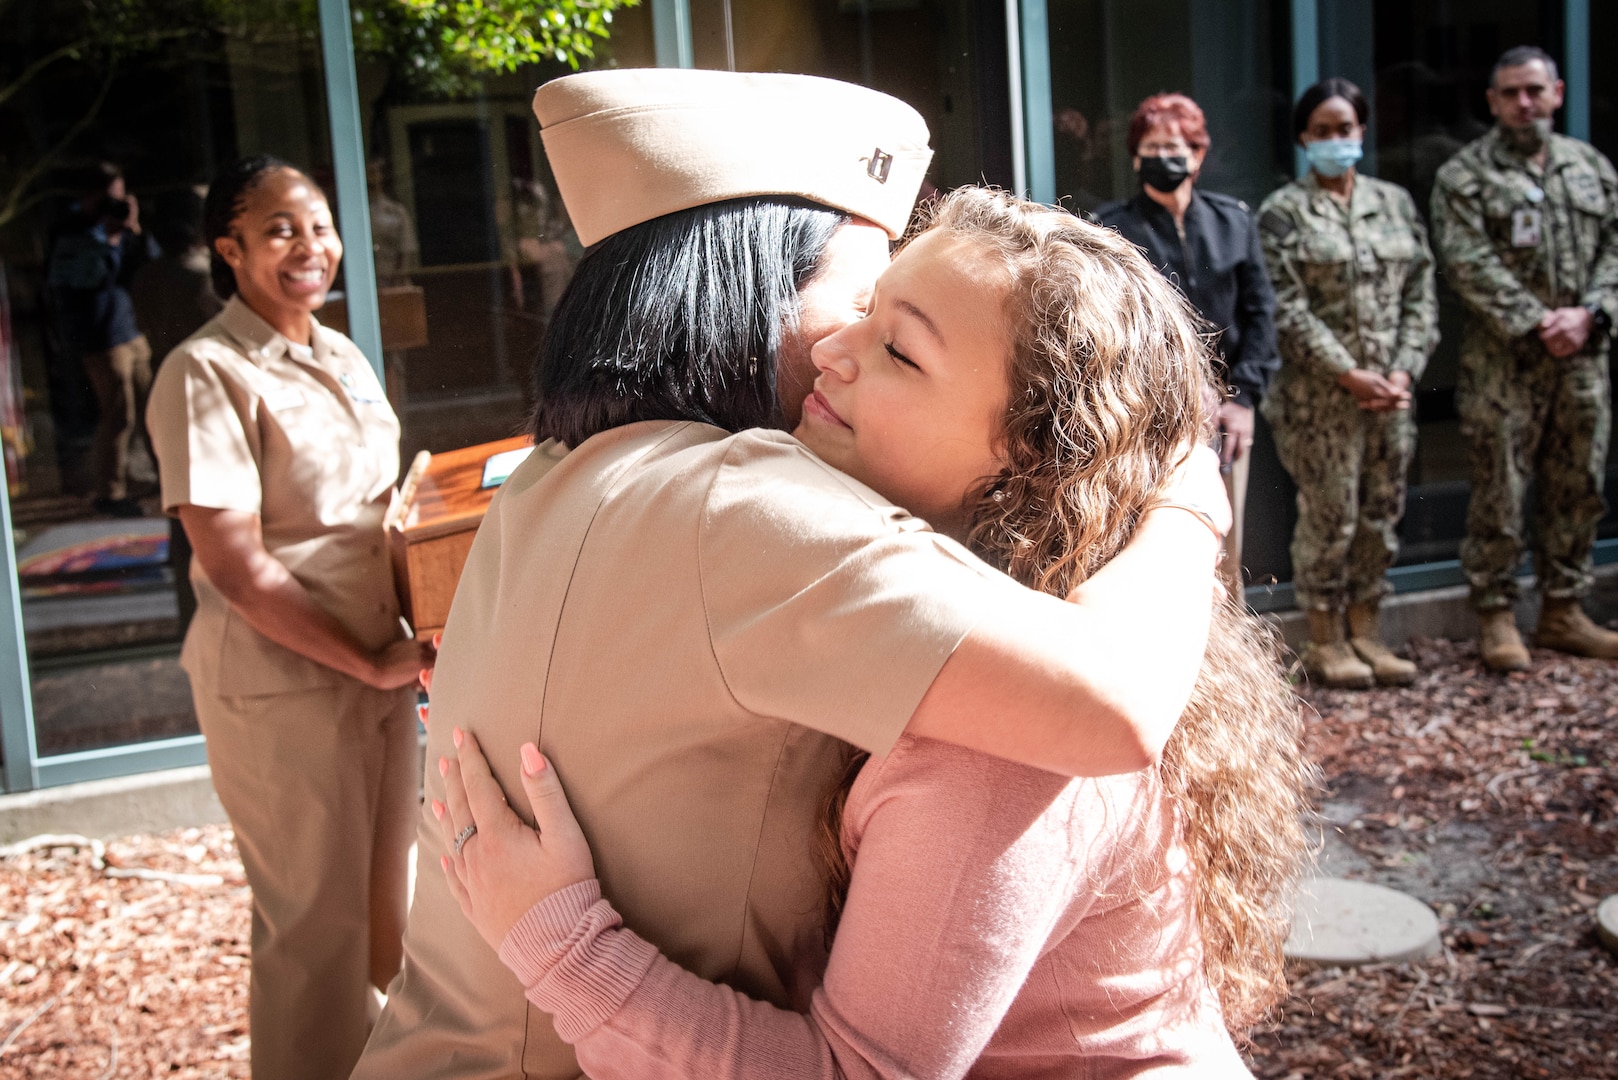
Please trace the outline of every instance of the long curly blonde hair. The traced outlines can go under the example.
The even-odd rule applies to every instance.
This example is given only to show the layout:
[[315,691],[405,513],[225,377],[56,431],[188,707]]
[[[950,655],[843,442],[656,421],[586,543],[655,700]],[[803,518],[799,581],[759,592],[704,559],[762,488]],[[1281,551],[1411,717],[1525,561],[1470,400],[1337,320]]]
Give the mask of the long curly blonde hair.
[[[1001,433],[1005,468],[972,496],[969,544],[986,560],[1033,589],[1063,597],[1122,550],[1144,512],[1162,495],[1185,447],[1208,436],[1207,393],[1213,386],[1210,354],[1197,317],[1176,289],[1118,234],[1057,210],[992,190],[962,187],[934,204],[911,235],[940,230],[971,242],[1006,271],[1012,347],[1009,404]],[[1209,644],[1190,703],[1166,748],[1158,772],[1161,789],[1176,805],[1196,876],[1196,899],[1206,975],[1232,1032],[1249,1026],[1286,992],[1281,949],[1289,927],[1289,900],[1310,855],[1307,824],[1316,774],[1301,749],[1301,706],[1285,677],[1273,631],[1234,597],[1215,600]],[[847,867],[831,856],[831,920],[847,883]],[[828,822],[839,816],[854,767],[828,802]]]

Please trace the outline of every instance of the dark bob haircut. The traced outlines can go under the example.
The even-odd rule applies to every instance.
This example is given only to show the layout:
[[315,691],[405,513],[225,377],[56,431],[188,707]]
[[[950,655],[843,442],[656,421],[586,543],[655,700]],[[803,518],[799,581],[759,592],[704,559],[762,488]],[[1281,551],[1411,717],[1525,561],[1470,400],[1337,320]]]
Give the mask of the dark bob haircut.
[[554,438],[572,447],[610,428],[646,420],[690,420],[732,431],[781,424],[775,365],[784,332],[796,324],[799,288],[813,278],[832,235],[849,218],[840,212],[786,197],[753,197],[702,206],[657,218],[609,236],[587,252],[560,299],[533,371],[530,431],[537,440]]
[[226,166],[213,178],[203,203],[203,240],[209,251],[212,289],[221,300],[227,300],[237,292],[237,286],[233,271],[215,248],[215,240],[232,234],[234,221],[243,209],[247,195],[270,173],[285,169],[296,172],[318,190],[318,186],[300,170],[282,159],[266,154],[240,159]]
[[1301,141],[1301,135],[1307,130],[1312,113],[1323,103],[1333,97],[1340,97],[1346,100],[1354,110],[1358,122],[1363,126],[1369,123],[1370,113],[1367,101],[1359,87],[1345,78],[1331,77],[1318,82],[1306,89],[1298,99],[1293,112],[1293,129],[1295,141]]

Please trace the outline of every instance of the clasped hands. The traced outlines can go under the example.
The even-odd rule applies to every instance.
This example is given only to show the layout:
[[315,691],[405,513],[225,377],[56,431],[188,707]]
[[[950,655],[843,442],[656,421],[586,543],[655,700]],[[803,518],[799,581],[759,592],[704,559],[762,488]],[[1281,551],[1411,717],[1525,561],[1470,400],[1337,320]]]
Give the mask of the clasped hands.
[[1394,371],[1385,375],[1363,368],[1354,368],[1339,376],[1338,384],[1355,396],[1360,409],[1372,412],[1388,412],[1408,409],[1411,404],[1411,379],[1409,373],[1402,371]]
[[1594,316],[1589,309],[1582,307],[1565,307],[1549,310],[1543,315],[1535,331],[1547,351],[1555,358],[1566,358],[1579,352],[1585,347],[1594,325]]

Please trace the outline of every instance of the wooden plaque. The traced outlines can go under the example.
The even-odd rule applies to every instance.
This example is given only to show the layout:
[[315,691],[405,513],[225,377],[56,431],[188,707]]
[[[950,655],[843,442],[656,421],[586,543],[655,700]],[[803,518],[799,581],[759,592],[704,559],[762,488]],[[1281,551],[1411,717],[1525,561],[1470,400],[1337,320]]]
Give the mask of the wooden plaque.
[[[433,455],[418,476],[416,467],[401,489],[401,503],[390,518],[388,532],[396,585],[404,614],[420,638],[442,630],[473,539],[498,486],[483,487],[486,462],[493,456],[530,446],[527,437],[518,437]],[[537,450],[559,458],[562,452],[549,442]]]

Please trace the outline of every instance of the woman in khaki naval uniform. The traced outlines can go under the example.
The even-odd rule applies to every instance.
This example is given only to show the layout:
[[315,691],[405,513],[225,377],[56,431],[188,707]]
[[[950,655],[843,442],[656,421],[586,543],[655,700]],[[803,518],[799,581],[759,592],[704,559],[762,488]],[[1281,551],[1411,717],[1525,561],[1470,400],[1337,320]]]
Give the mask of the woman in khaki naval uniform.
[[160,465],[164,508],[180,517],[195,548],[191,574],[199,604],[182,652],[217,791],[232,823],[253,895],[251,994],[252,1070],[256,1080],[346,1078],[361,1052],[377,1008],[372,987],[384,989],[400,965],[416,792],[414,683],[432,655],[403,632],[382,526],[398,472],[399,425],[366,359],[349,339],[313,320],[336,274],[342,250],[325,197],[312,180],[283,162],[261,156],[236,163],[217,177],[206,200],[205,224],[215,287],[225,308],[167,357],[151,394],[147,420]]
[[1308,613],[1310,642],[1302,661],[1311,681],[1342,688],[1409,684],[1416,676],[1415,664],[1393,653],[1380,638],[1377,613],[1398,548],[1397,526],[1404,510],[1406,478],[1417,438],[1410,394],[1439,338],[1432,252],[1412,198],[1402,187],[1356,173],[1370,111],[1358,87],[1344,79],[1331,77],[1305,90],[1294,109],[1294,132],[1312,167],[1304,176],[1272,193],[1260,208],[1259,229],[1276,294],[1276,324],[1283,362],[1272,392],[1263,402],[1281,462],[1298,485],[1298,520],[1290,547],[1298,603]]
[[[1023,588],[863,485],[832,469],[778,428],[795,424],[814,376],[809,346],[861,316],[892,239],[903,232],[930,156],[925,124],[912,107],[867,88],[796,75],[617,69],[564,77],[541,86],[533,102],[558,189],[587,252],[557,309],[538,369],[535,432],[574,447],[565,458],[534,453],[503,484],[481,526],[458,586],[434,680],[428,760],[452,754],[452,729],[473,731],[517,807],[516,748],[536,738],[568,779],[570,801],[600,857],[597,868],[627,920],[692,970],[782,1006],[807,1000],[804,963],[823,948],[822,888],[809,851],[821,804],[845,767],[849,743],[883,753],[904,731],[970,746],[1059,772],[1134,770],[1150,761],[1187,702],[1206,639],[1217,540],[1197,517],[1176,509],[1148,513],[1131,548],[1064,602]],[[550,1080],[580,1075],[573,1053],[462,914],[435,863],[454,845],[425,817],[404,962],[354,1080]],[[1192,484],[1230,522],[1217,467],[1208,451]],[[962,448],[945,430],[924,451],[940,459]],[[429,768],[427,796],[443,800],[444,779]]]

